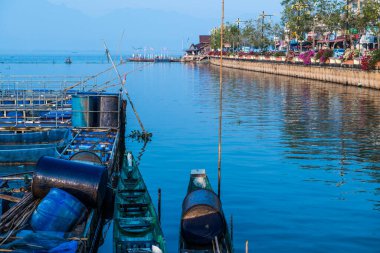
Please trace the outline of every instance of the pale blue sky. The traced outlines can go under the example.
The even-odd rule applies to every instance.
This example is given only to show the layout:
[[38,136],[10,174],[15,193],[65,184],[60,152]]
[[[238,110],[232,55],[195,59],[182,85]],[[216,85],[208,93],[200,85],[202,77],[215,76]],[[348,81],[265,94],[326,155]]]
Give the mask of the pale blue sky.
[[[220,10],[221,0],[192,0],[188,1],[176,0],[38,0],[0,0],[0,52],[81,51],[103,51],[102,41],[106,40],[111,49],[121,47],[124,52],[133,52],[133,48],[153,48],[158,52],[165,48],[178,52],[182,50],[182,44],[186,47],[191,42],[197,42],[198,34],[208,34],[211,29],[220,23]],[[226,0],[225,10],[226,14],[226,21],[232,22],[239,18],[243,19],[256,18],[262,10],[276,15],[275,19],[279,19],[281,9],[280,0]],[[120,40],[123,30],[125,30],[125,36],[120,46]]]

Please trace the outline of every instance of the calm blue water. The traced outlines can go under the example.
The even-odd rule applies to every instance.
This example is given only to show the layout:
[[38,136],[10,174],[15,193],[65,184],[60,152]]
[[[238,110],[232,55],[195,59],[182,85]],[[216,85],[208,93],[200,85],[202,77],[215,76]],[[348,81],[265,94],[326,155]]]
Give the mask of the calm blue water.
[[[371,90],[235,70],[225,70],[224,99],[222,185],[222,198],[225,214],[234,217],[234,243],[236,252],[243,252],[245,240],[249,240],[250,252],[380,252],[380,92]],[[217,134],[219,97],[218,68],[205,65],[155,64],[127,76],[127,87],[146,128],[153,133],[153,141],[147,145],[141,159],[140,168],[154,201],[157,201],[157,188],[163,188],[162,223],[169,252],[176,252],[182,201],[186,193],[190,169],[205,167],[216,191],[217,181]],[[57,64],[0,64],[1,74],[44,74],[87,75],[96,73],[110,66],[104,63],[88,64],[77,62],[71,65]],[[128,130],[138,129],[138,125],[129,106],[128,117]],[[139,143],[128,141],[128,147],[137,156],[143,146]],[[126,64],[121,72],[130,71],[142,65]],[[104,78],[114,78],[112,72]],[[108,243],[101,252],[107,252]]]

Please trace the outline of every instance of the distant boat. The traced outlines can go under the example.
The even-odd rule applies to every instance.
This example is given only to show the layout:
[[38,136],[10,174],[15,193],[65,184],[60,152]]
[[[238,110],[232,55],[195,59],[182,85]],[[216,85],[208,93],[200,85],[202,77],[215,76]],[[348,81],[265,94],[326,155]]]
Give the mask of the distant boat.
[[134,58],[129,58],[128,61],[133,62],[154,62],[154,59],[149,58],[137,57],[132,57]]
[[172,61],[168,58],[164,58],[156,57],[154,60],[155,63],[165,63],[170,62]]
[[72,64],[72,61],[70,57],[67,57],[65,60],[65,64]]

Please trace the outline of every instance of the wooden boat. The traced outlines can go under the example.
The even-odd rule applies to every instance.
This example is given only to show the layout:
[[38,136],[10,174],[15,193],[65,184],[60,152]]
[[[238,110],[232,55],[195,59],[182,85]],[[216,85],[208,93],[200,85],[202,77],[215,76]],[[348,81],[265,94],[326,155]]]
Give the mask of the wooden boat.
[[115,200],[114,223],[114,252],[118,253],[125,252],[132,252],[136,253],[141,252],[166,253],[165,242],[159,219],[146,186],[135,161],[131,153],[128,152],[124,157],[119,179]]
[[187,194],[183,202],[182,209],[182,214],[180,230],[179,253],[231,253],[233,252],[230,234],[227,227],[227,223],[222,209],[222,205],[220,200],[213,190],[206,174],[205,170],[192,170],[191,173]]
[[72,61],[70,57],[67,57],[65,60],[65,64],[72,64]]

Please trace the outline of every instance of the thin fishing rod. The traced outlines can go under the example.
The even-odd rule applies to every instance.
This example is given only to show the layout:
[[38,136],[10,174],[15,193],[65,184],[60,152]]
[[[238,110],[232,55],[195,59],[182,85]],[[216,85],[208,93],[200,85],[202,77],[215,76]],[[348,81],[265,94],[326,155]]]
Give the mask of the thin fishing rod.
[[220,45],[221,49],[220,54],[220,68],[219,72],[220,72],[219,94],[219,121],[218,140],[218,196],[220,199],[221,195],[221,170],[222,148],[222,108],[223,92],[222,87],[223,89],[223,59],[224,29],[224,0],[222,0],[222,4],[221,23],[221,34]]

